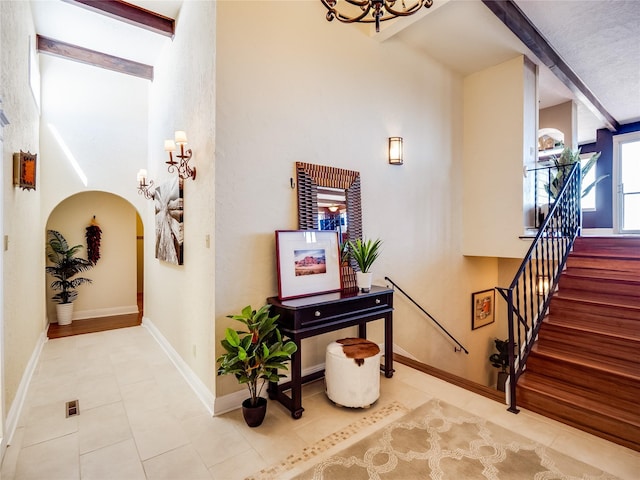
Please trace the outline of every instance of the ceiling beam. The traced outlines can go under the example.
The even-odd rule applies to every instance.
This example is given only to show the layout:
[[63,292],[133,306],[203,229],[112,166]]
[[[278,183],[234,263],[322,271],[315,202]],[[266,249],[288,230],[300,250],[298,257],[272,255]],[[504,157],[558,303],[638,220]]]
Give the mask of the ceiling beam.
[[120,0],[62,0],[68,3],[83,7],[115,19],[153,32],[162,35],[173,38],[175,33],[175,20],[125,2]]
[[576,98],[582,103],[599,119],[603,122],[607,129],[616,132],[620,126],[617,120],[608,112],[591,91],[571,68],[564,62],[560,56],[537,29],[512,0],[481,0],[547,67],[569,88]]
[[153,80],[153,66],[140,63],[88,49],[75,45],[63,42],[53,39],[37,35],[37,48],[38,52],[45,53],[90,65],[142,78],[149,80]]

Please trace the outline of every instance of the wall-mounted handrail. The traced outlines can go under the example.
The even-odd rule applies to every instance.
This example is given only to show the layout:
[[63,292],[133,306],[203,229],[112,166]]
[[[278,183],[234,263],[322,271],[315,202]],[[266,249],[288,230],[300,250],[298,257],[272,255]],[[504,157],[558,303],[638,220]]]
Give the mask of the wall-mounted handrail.
[[526,361],[536,339],[540,327],[548,309],[550,301],[576,237],[579,233],[581,217],[580,213],[581,181],[580,164],[576,163],[572,167],[557,198],[541,226],[510,286],[506,288],[495,287],[507,303],[509,339],[509,411],[517,414],[516,391],[517,382],[524,371]]
[[456,339],[430,314],[411,297],[394,282],[390,278],[385,276],[385,280],[389,282],[399,291],[403,294],[430,319],[452,340],[466,353],[464,354],[469,354],[468,350]]

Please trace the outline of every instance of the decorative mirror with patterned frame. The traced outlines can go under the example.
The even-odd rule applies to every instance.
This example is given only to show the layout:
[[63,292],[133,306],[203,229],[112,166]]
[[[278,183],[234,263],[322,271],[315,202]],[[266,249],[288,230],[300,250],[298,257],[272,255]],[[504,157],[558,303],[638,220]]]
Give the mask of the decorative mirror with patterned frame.
[[299,229],[320,229],[319,218],[319,189],[328,188],[335,191],[344,190],[344,204],[346,208],[346,223],[347,227],[340,241],[362,238],[362,222],[360,172],[333,167],[300,162],[296,162],[298,194],[298,213]]

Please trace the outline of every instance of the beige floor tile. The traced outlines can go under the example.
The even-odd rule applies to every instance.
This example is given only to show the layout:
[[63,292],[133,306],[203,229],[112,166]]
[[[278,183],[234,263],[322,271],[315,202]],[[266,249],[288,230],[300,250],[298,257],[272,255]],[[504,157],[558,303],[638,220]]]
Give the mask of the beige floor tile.
[[85,454],[80,457],[81,476],[82,480],[145,480],[146,478],[144,470],[136,449],[135,442],[131,439]]
[[25,427],[23,441],[23,447],[25,447],[74,433],[78,431],[78,416],[66,418],[66,413],[65,404],[60,402],[31,407],[29,411],[29,416]]
[[138,358],[128,361],[122,361],[114,362],[113,366],[115,375],[120,386],[129,385],[148,380],[154,380],[153,373],[146,362]]
[[132,435],[127,416],[124,408],[121,402],[110,404],[86,410],[82,410],[78,418],[79,426],[78,441],[80,454],[87,453],[126,440],[131,439]]
[[144,461],[148,459],[185,445],[190,443],[178,420],[174,417],[165,409],[157,409],[135,417],[129,416],[130,424],[134,439],[137,446],[140,458]]
[[28,393],[27,400],[30,406],[39,406],[54,403],[63,403],[78,398],[78,380],[75,372],[64,375],[47,377],[39,376],[32,381]]
[[167,402],[155,380],[152,378],[131,384],[122,385],[119,387],[124,404],[130,416],[134,416],[139,412],[154,410],[167,407]]
[[87,410],[104,405],[122,401],[122,397],[119,385],[114,375],[100,375],[102,376],[88,377],[83,380],[79,380],[77,387],[79,401],[83,410]]
[[277,459],[270,459],[266,462],[255,450],[250,449],[213,466],[209,469],[212,475],[215,480],[238,480],[243,479],[252,474],[272,464],[277,462]]
[[18,456],[15,474],[15,480],[74,480],[80,478],[80,472],[78,446],[76,433],[22,448]]
[[144,467],[148,480],[174,480],[178,479],[189,480],[211,480],[213,477],[203,462],[194,448],[190,445],[187,445],[152,458],[144,462]]
[[236,427],[236,421],[221,417],[216,417],[212,418],[203,415],[190,418],[182,422],[184,430],[191,443],[198,453],[207,467],[223,462],[244,451],[251,450],[251,447],[245,438]]

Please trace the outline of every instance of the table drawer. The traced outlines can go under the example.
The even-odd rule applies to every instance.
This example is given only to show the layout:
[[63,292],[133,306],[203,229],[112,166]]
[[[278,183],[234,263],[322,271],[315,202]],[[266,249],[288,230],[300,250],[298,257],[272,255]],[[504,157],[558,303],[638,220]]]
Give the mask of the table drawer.
[[304,326],[311,323],[339,318],[346,315],[352,316],[356,315],[360,312],[368,312],[377,309],[383,310],[389,306],[389,301],[386,295],[380,295],[373,297],[359,298],[353,301],[336,304],[328,304],[312,306],[298,311],[296,316],[300,326]]

